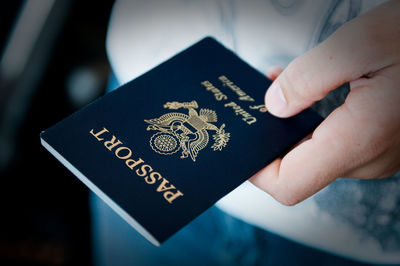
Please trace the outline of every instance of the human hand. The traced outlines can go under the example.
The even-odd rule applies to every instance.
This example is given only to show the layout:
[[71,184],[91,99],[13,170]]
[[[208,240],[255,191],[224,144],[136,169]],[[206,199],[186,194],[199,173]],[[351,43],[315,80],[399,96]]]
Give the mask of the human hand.
[[286,205],[293,205],[316,193],[339,177],[348,177],[364,179],[381,178],[392,175],[400,169],[400,1],[390,1],[345,24],[321,44],[293,61],[275,80],[266,94],[265,101],[270,113],[279,117],[289,117],[298,113],[324,97],[331,91],[346,82],[350,82],[350,91],[344,104],[331,113],[313,133],[311,137],[294,148],[282,158],[277,159],[253,176],[250,181],[271,195],[280,202]]

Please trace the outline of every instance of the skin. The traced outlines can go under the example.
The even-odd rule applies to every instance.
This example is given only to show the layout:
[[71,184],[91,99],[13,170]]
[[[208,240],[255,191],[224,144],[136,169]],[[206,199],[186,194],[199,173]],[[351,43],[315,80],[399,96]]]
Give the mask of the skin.
[[350,82],[350,91],[344,104],[331,113],[313,133],[309,138],[296,146],[282,158],[277,159],[253,176],[250,181],[285,205],[294,205],[309,197],[340,177],[368,179],[389,177],[400,170],[400,1],[395,0],[386,3],[347,23],[340,28],[326,40],[305,54],[295,59],[283,70],[273,69],[269,76],[275,80],[265,95],[265,102],[270,114],[284,118],[293,116],[311,105],[345,82]]

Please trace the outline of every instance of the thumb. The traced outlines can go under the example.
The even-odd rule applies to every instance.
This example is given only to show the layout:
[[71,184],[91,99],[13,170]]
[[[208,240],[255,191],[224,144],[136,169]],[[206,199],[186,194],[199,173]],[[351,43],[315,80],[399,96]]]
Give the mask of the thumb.
[[370,33],[366,30],[365,23],[366,18],[361,18],[351,21],[343,26],[322,43],[301,56],[292,61],[284,71],[280,74],[267,91],[265,99],[265,103],[270,113],[279,117],[288,117],[298,113],[324,97],[331,91],[345,83],[359,78],[365,74],[375,70],[380,61],[379,54],[371,54],[369,45],[371,42]]

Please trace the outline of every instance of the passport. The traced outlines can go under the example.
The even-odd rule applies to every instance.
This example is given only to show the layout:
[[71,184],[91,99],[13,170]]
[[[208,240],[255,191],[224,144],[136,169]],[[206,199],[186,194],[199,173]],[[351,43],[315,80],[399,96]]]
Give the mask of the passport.
[[323,119],[310,108],[291,118],[282,119],[270,115],[264,104],[264,94],[272,82],[214,39],[208,37],[203,39],[146,73],[97,100],[41,133],[41,144],[127,222],[155,245],[159,245],[227,194],[275,159],[281,156],[318,126]]

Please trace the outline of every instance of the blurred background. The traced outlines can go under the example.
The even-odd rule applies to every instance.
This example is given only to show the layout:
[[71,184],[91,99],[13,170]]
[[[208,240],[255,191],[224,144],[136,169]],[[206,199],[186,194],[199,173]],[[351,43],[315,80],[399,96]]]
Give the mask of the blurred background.
[[108,21],[113,1],[41,0],[15,0],[3,2],[0,11],[0,176],[1,180],[0,265],[91,265],[90,219],[88,205],[88,189],[41,146],[39,135],[41,131],[49,127],[102,94],[106,87],[110,70],[105,53],[105,39]]

